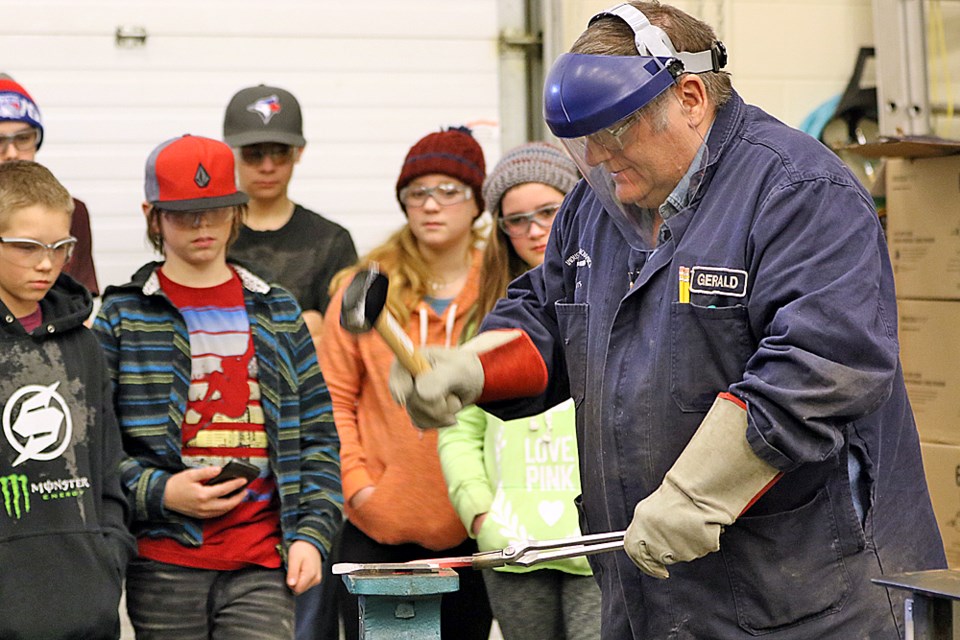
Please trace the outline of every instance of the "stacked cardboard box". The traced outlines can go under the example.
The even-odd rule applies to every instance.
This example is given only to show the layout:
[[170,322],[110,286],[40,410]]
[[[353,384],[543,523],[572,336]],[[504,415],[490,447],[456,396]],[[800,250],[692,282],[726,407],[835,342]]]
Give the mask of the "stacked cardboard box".
[[960,156],[915,159],[895,158],[887,161],[886,218],[888,244],[897,288],[901,358],[908,392],[918,427],[928,484],[951,567],[960,568]]

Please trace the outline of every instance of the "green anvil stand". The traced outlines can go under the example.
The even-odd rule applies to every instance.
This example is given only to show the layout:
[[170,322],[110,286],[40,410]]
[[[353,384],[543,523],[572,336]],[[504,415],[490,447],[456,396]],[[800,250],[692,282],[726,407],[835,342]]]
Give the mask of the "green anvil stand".
[[440,640],[440,607],[442,594],[458,591],[460,579],[453,569],[440,569],[435,571],[385,573],[373,571],[369,572],[359,571],[341,576],[349,592],[358,596],[360,635],[361,640]]

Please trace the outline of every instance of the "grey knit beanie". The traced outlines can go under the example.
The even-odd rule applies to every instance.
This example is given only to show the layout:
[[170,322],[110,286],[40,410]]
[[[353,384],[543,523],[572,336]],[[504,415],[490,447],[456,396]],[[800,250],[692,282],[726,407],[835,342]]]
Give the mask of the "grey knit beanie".
[[491,214],[496,217],[499,213],[502,197],[509,189],[524,183],[541,183],[552,186],[564,194],[570,191],[580,178],[576,165],[561,149],[543,142],[532,142],[515,147],[506,153],[487,176],[483,186],[483,197]]

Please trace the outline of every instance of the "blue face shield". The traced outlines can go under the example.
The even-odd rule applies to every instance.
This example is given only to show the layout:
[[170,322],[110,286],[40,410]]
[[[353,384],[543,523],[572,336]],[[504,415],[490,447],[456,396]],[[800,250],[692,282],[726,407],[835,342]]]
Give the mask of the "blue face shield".
[[[590,22],[611,15],[626,21],[634,31],[638,55],[616,56],[567,53],[560,56],[550,70],[545,84],[544,115],[547,126],[559,138],[606,209],[624,220],[649,243],[653,242],[652,231],[655,212],[696,162],[693,172],[707,165],[706,145],[674,88],[678,77],[685,73],[718,70],[725,62],[725,52],[719,42],[710,51],[677,53],[665,32],[649,23],[642,12],[625,3],[596,16]],[[690,177],[695,189],[700,179]]]
[[586,136],[608,128],[645,107],[674,83],[674,73],[679,67],[675,61],[646,56],[611,56],[565,53],[557,58],[546,79],[544,101],[544,119],[554,135],[562,139]]

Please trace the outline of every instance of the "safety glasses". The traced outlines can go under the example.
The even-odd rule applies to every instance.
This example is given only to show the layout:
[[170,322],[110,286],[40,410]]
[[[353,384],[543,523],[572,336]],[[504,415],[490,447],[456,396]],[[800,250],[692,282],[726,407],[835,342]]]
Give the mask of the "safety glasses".
[[178,229],[185,230],[198,228],[203,224],[210,226],[218,226],[229,220],[235,210],[231,207],[225,207],[223,208],[186,212],[170,211],[164,210],[162,213],[164,220]]
[[442,183],[433,187],[417,186],[407,186],[400,190],[399,199],[405,206],[420,207],[426,203],[427,198],[432,197],[436,203],[442,206],[448,206],[464,202],[472,197],[472,191],[470,187],[453,183]]
[[535,224],[542,229],[546,230],[550,228],[561,204],[549,204],[529,212],[513,214],[498,219],[499,228],[510,237],[523,237],[529,233],[531,224]]
[[27,130],[8,135],[0,135],[0,154],[6,153],[11,143],[19,151],[31,151],[36,149],[39,141],[39,131],[33,127]]
[[275,165],[285,165],[291,162],[294,156],[294,147],[278,143],[259,143],[261,144],[247,145],[240,148],[240,156],[242,161],[246,164],[254,166],[259,166],[268,156]]
[[0,237],[1,256],[9,262],[20,267],[32,268],[40,264],[47,256],[53,266],[59,268],[69,261],[71,257],[78,240],[71,236],[47,245],[35,239],[14,237],[8,238]]

